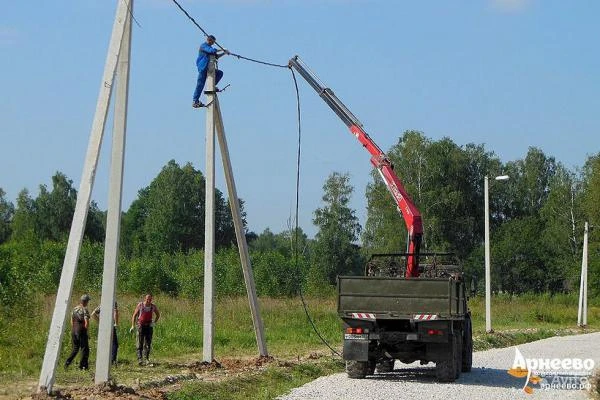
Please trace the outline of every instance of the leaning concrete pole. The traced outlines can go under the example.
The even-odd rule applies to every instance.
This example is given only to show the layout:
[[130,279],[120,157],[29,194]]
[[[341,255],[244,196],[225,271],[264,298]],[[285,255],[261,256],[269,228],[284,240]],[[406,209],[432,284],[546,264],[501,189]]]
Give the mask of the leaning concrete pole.
[[215,150],[215,105],[210,103],[216,97],[214,93],[215,87],[215,56],[210,56],[207,78],[205,88],[208,91],[213,93],[207,95],[207,104],[211,104],[207,107],[206,122],[206,152],[205,161],[206,165],[205,178],[205,244],[204,249],[205,253],[204,266],[204,288],[203,329],[203,362],[212,362],[214,358],[214,263],[215,241],[214,237],[215,231],[215,158],[214,154]]
[[62,339],[68,314],[71,294],[88,212],[98,159],[102,141],[115,72],[125,26],[125,22],[128,9],[128,2],[121,0],[117,0],[117,9],[98,98],[81,179],[77,200],[70,232],[53,314],[51,323],[39,381],[38,391],[46,390],[50,392],[55,380],[55,372],[60,352]]
[[108,206],[104,258],[100,322],[99,326],[95,380],[96,385],[109,381],[110,374],[113,326],[113,309],[115,301],[116,282],[120,232],[124,161],[127,117],[129,75],[133,0],[123,0],[129,3],[129,13],[127,13],[117,69],[117,83],[115,97],[114,122],[108,200]]
[[228,189],[229,201],[232,214],[240,257],[252,316],[255,334],[260,356],[268,356],[264,331],[263,322],[261,318],[254,279],[248,249],[237,193],[224,127],[222,116],[217,96],[215,95],[214,105],[216,110],[215,114],[216,122],[216,132],[219,143],[226,181]]
[[584,227],[584,237],[583,244],[582,265],[581,269],[580,292],[579,299],[578,318],[578,326],[583,327],[587,326],[587,284],[588,250],[588,231],[589,229],[588,222],[585,222]]

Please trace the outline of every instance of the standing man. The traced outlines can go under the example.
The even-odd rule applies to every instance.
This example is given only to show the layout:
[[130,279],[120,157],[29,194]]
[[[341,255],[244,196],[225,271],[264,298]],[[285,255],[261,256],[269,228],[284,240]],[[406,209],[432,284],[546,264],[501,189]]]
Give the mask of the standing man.
[[[112,364],[116,366],[117,364],[118,341],[117,332],[117,328],[119,320],[119,315],[117,302],[115,301],[114,305],[113,314],[113,323],[114,321],[113,330],[112,341],[111,360]],[[91,315],[96,321],[99,321],[100,311],[100,305],[95,309],[94,309]]]
[[90,298],[89,294],[84,294],[80,299],[80,304],[73,309],[71,320],[72,336],[72,342],[73,348],[71,353],[64,364],[67,369],[77,355],[80,349],[82,353],[79,365],[79,369],[84,370],[88,370],[89,344],[88,331],[90,315],[87,308]]
[[[198,108],[204,106],[199,100],[206,81],[210,56],[214,55],[217,59],[226,54],[230,54],[228,50],[219,51],[211,46],[215,45],[216,39],[213,35],[209,35],[206,42],[201,44],[196,62],[199,74],[197,81],[197,85],[193,97],[193,107]],[[220,81],[223,75],[222,71],[217,69],[215,73],[215,86]],[[216,92],[220,90],[215,87]]]
[[[153,298],[152,294],[146,294],[144,301],[138,304],[132,316],[130,332],[134,331],[134,327],[137,319],[137,337],[136,344],[137,356],[139,365],[143,365],[149,361],[149,357],[153,334],[153,327],[160,317],[159,309],[152,302]],[[155,315],[154,321],[153,319],[153,315]],[[142,350],[143,352],[143,359],[142,356]]]

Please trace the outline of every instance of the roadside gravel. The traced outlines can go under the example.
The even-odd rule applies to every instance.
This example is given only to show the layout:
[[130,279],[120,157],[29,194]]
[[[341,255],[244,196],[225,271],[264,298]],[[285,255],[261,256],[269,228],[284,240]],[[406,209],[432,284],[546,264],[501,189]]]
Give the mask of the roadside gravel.
[[[528,385],[534,389],[533,396],[522,391],[527,378],[516,378],[506,373],[514,363],[516,346],[525,358],[535,358],[562,359],[566,358],[593,359],[597,370],[600,366],[600,332],[589,334],[559,337],[555,337],[521,345],[478,352],[474,353],[473,368],[470,373],[463,373],[454,384],[436,383],[434,364],[421,366],[417,363],[407,365],[396,362],[395,369],[392,373],[376,374],[362,380],[348,379],[345,373],[336,374],[319,378],[294,390],[278,399],[284,400],[315,399],[359,399],[363,400],[376,399],[438,399],[442,400],[459,399],[507,399],[524,398],[531,399],[586,399],[590,396],[586,390],[558,389],[541,389],[540,384]],[[546,380],[541,383],[556,383],[568,376],[569,371],[560,370],[555,372],[558,378],[542,373],[538,374]]]

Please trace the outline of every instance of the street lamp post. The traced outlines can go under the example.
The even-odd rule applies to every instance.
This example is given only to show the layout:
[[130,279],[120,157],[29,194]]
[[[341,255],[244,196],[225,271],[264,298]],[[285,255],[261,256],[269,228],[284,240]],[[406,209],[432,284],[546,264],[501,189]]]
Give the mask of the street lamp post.
[[[484,202],[485,214],[484,218],[485,222],[485,284],[486,297],[485,299],[486,321],[486,333],[492,333],[491,318],[491,281],[490,258],[490,254],[489,211],[489,181],[488,176],[484,176]],[[499,181],[508,180],[510,176],[506,175],[496,176],[495,180]]]

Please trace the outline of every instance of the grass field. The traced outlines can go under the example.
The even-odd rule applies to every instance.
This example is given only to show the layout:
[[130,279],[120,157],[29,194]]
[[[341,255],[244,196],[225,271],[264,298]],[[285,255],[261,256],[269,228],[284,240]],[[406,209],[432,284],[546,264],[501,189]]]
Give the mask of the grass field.
[[[170,374],[175,364],[190,363],[201,359],[202,347],[202,302],[197,300],[176,299],[158,294],[154,297],[162,316],[156,327],[151,357],[156,363],[151,371],[136,364],[134,336],[128,333],[132,311],[140,298],[130,295],[119,296],[121,320],[118,332],[120,345],[119,352],[120,367],[113,369],[114,378],[120,383],[128,384],[132,382]],[[492,300],[493,327],[497,333],[493,335],[485,335],[484,303],[482,298],[475,298],[470,301],[473,319],[476,348],[499,347],[555,335],[559,332],[576,333],[577,298],[573,296],[526,295],[517,297],[501,296]],[[46,337],[54,301],[52,297],[44,297],[11,319],[0,315],[0,382],[30,385],[37,380],[45,348]],[[299,298],[262,298],[260,303],[266,334],[269,353],[281,360],[298,360],[313,352],[328,353],[308,323]],[[255,337],[246,297],[219,298],[216,304],[215,354],[217,360],[232,358],[249,358],[257,355]],[[257,375],[246,376],[237,384],[255,390],[258,379],[266,385],[280,390],[341,368],[341,364],[327,359],[304,367],[297,365],[283,369],[271,366]],[[337,349],[341,346],[340,322],[336,313],[335,296],[331,295],[321,298],[307,298],[310,313],[322,335]],[[57,373],[57,385],[90,384],[92,372],[81,372],[74,369],[66,371],[61,367]],[[600,330],[600,301],[594,300],[589,305],[588,330]],[[216,389],[206,383],[189,383],[173,398],[190,398],[188,386],[217,393]],[[93,322],[90,334],[90,368],[94,370],[96,345],[97,323]],[[62,365],[70,349],[69,335],[65,334],[59,363]],[[266,391],[249,397],[270,398],[271,392]],[[96,307],[99,294],[92,294],[91,308]],[[224,385],[224,393],[232,393],[226,386],[228,381],[211,385]],[[0,383],[0,394],[11,391]],[[285,383],[281,388],[273,382],[279,380]],[[240,398],[248,395],[241,391]]]

